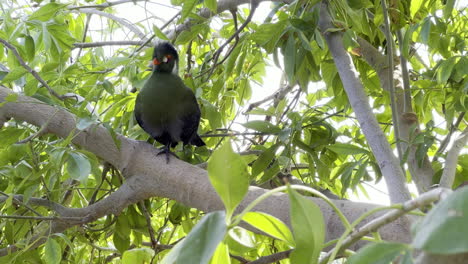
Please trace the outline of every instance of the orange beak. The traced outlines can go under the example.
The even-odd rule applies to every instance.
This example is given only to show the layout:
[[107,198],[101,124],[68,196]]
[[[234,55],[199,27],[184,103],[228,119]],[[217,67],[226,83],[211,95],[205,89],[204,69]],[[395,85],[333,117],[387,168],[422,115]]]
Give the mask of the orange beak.
[[153,65],[159,65],[161,62],[156,58],[154,58],[153,61]]

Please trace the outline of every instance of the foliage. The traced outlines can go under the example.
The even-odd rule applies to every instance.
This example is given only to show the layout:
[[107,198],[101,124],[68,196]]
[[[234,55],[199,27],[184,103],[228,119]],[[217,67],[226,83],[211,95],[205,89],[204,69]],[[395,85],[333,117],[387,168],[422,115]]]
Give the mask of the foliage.
[[[165,27],[151,15],[161,15],[147,6],[161,8],[153,1],[122,4],[148,12],[148,17],[128,27],[120,20],[88,13],[80,7],[107,3],[101,0],[49,1],[38,0],[31,2],[15,0],[0,2],[0,38],[14,47],[0,42],[0,82],[12,90],[66,110],[78,117],[76,130],[83,130],[97,124],[105,125],[119,147],[118,134],[145,141],[148,137],[136,124],[132,113],[137,90],[141,88],[149,74],[147,65],[152,53],[151,46],[129,45],[97,45],[102,41],[141,41],[141,35],[168,39],[177,45],[180,55],[179,69],[186,85],[194,90],[202,110],[201,134],[213,154],[202,148],[176,148],[177,155],[185,161],[196,164],[208,161],[208,172],[212,183],[224,203],[226,212],[205,213],[164,198],[153,198],[144,202],[146,209],[152,213],[151,224],[161,245],[174,246],[172,250],[147,250],[150,235],[143,205],[131,205],[118,216],[109,215],[86,225],[70,229],[63,234],[51,234],[39,248],[30,250],[32,232],[45,227],[47,221],[0,219],[1,249],[13,244],[19,247],[18,252],[0,258],[0,262],[86,262],[143,263],[164,261],[185,263],[181,249],[193,246],[186,254],[196,254],[202,263],[238,263],[234,255],[251,261],[280,251],[295,250],[282,263],[315,263],[323,246],[325,230],[318,207],[292,189],[288,189],[291,201],[291,231],[286,224],[270,215],[251,211],[239,217],[235,213],[250,184],[278,183],[279,172],[288,175],[315,189],[327,189],[345,199],[356,191],[366,192],[364,185],[378,183],[382,177],[378,162],[359,126],[318,22],[320,14],[318,1],[294,1],[288,4],[273,0],[270,7],[262,5],[255,12],[268,9],[263,18],[250,21],[239,35],[214,59],[215,54],[253,10],[247,5],[238,8],[236,21],[227,11],[216,15],[220,1],[170,1],[180,14]],[[443,170],[447,151],[444,140],[450,141],[454,131],[466,129],[468,104],[467,9],[448,1],[393,1],[389,11],[393,34],[400,30],[404,37],[394,45],[409,62],[412,111],[423,126],[413,127],[407,143],[417,146],[416,157],[420,167],[427,158],[434,172],[430,181],[438,183]],[[33,197],[42,197],[68,207],[84,207],[104,198],[119,188],[123,180],[119,173],[109,168],[95,155],[71,143],[73,135],[64,138],[51,134],[41,134],[42,129],[12,118],[0,130],[0,189],[4,197],[1,209],[1,215],[32,216],[51,214],[45,207],[37,206],[33,211],[16,203],[11,194],[22,194],[24,204]],[[385,92],[377,70],[369,65],[358,43],[361,38],[380,52],[389,45],[382,30],[384,21],[380,1],[329,1],[335,27],[329,32],[340,32],[387,140],[392,144],[402,141],[394,138],[389,93]],[[417,228],[413,245],[379,241],[361,250],[349,263],[357,263],[360,256],[386,264],[400,254],[411,260],[412,246],[436,253],[452,253],[467,252],[465,239],[457,237],[457,246],[448,248],[443,232],[457,233],[447,216],[454,210],[466,215],[466,206],[458,204],[465,195],[465,191],[455,193],[450,205],[460,205],[456,210],[441,202]],[[468,180],[468,163],[465,154],[461,154],[456,169],[454,188]],[[262,89],[267,94],[275,94],[276,87],[288,92],[262,103],[258,91]],[[269,235],[260,235],[238,226],[241,219]],[[119,18],[125,10],[117,5],[101,9]],[[23,64],[27,65],[56,93],[68,97],[56,98]],[[272,68],[281,68],[282,77],[278,84],[270,81]],[[170,30],[184,24],[190,18],[191,27],[175,34]],[[215,12],[213,17],[200,16],[203,7]],[[209,136],[227,133],[235,146],[234,151],[226,136]],[[447,225],[447,229],[437,229],[436,223]],[[208,243],[188,243],[201,238]],[[83,48],[82,43],[92,43],[91,48]],[[5,100],[15,102],[16,95]],[[401,164],[407,163],[406,152]],[[27,138],[26,143],[16,143]]]

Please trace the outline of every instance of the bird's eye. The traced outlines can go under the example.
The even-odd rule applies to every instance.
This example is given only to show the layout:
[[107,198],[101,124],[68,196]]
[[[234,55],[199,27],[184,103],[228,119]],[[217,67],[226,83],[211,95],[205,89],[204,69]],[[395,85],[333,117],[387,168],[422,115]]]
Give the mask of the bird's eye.
[[163,62],[166,63],[173,57],[170,55],[166,55],[165,57],[164,55]]

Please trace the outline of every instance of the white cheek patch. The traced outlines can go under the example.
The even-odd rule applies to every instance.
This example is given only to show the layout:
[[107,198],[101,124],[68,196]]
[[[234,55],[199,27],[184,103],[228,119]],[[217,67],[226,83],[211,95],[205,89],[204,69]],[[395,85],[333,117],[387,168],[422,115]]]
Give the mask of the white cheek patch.
[[168,59],[166,55],[163,59],[163,63],[167,63],[168,61]]

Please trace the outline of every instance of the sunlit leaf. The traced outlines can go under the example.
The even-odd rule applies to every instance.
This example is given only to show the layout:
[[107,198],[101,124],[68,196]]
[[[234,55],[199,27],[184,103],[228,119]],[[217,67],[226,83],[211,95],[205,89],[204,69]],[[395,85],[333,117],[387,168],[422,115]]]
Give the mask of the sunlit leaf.
[[224,211],[216,211],[208,214],[203,217],[186,237],[173,248],[171,250],[164,258],[161,263],[164,264],[189,263],[197,263],[201,264],[208,263],[218,246],[221,242],[226,234],[227,228],[225,220],[225,215]]
[[55,264],[59,264],[62,258],[62,253],[60,245],[56,240],[50,237],[46,241],[44,249],[44,260],[48,263]]
[[468,207],[468,186],[459,189],[446,198],[439,202],[424,218],[416,227],[416,230],[412,245],[416,248],[436,254],[455,254],[468,252],[468,238],[466,235],[468,232]]
[[28,20],[35,20],[46,21],[52,18],[59,10],[63,9],[68,5],[64,4],[61,4],[53,2],[52,2],[43,6],[29,16]]
[[289,187],[288,192],[290,200],[290,209],[291,223],[296,244],[296,246],[290,257],[292,263],[310,263],[308,264],[318,263],[318,258],[322,249],[325,237],[325,225],[323,217],[319,207],[310,200],[300,195],[296,191]]
[[405,244],[399,243],[383,242],[378,243],[374,243],[367,245],[361,249],[355,254],[351,256],[348,260],[347,264],[366,264],[370,263],[377,264],[386,264],[390,263],[398,256],[402,254],[410,248]]
[[280,220],[272,216],[265,213],[257,212],[248,212],[243,218],[242,220],[248,223],[254,227],[264,232],[269,235],[288,243],[289,245],[294,246],[295,244],[292,234],[288,227]]
[[255,130],[260,132],[267,133],[277,133],[281,132],[281,129],[267,121],[256,120],[254,121],[250,121],[242,125],[244,126],[244,127]]
[[211,183],[220,197],[224,204],[228,215],[230,217],[237,206],[242,200],[248,189],[250,177],[247,171],[247,166],[244,161],[240,156],[240,155],[233,152],[230,141],[226,141],[221,147],[214,151],[208,162],[208,175]]
[[91,171],[91,165],[89,161],[83,154],[74,152],[70,152],[67,164],[67,168],[68,172],[72,178],[77,180],[82,181],[86,180]]

